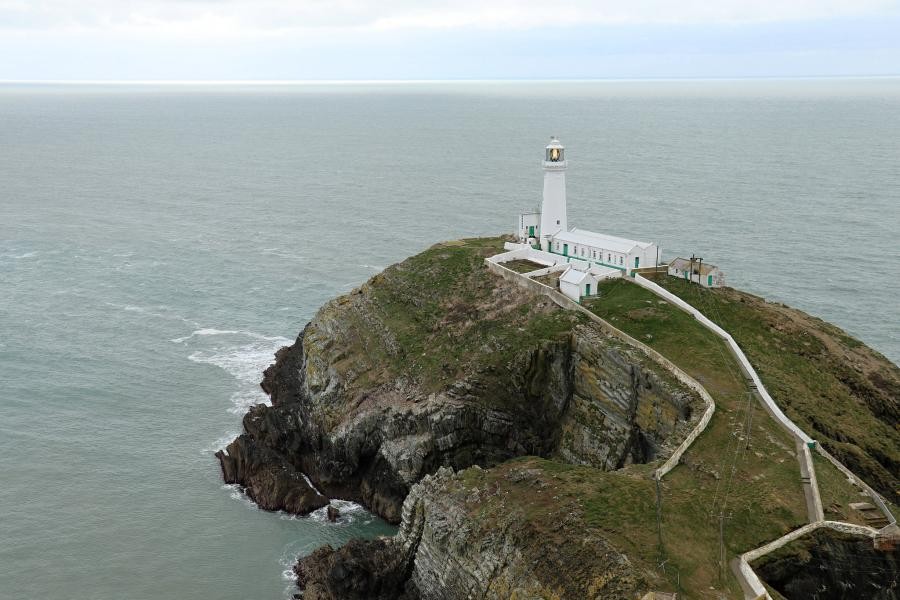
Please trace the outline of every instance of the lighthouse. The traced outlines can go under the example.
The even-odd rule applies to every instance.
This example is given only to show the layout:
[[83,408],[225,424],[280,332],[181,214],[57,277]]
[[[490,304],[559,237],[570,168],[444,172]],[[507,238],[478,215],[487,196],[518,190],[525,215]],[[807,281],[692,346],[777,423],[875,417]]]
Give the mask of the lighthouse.
[[565,158],[565,148],[554,135],[545,149],[545,155],[543,163],[544,180],[543,185],[543,195],[540,222],[540,246],[542,250],[549,250],[551,237],[568,231],[567,222],[566,195],[566,177],[567,162]]
[[[530,262],[547,267],[568,265],[576,269],[579,273],[568,273],[567,277],[560,277],[560,282],[568,286],[564,293],[574,299],[594,295],[599,278],[620,274],[630,275],[643,268],[656,266],[660,260],[660,250],[656,243],[642,242],[576,228],[569,229],[567,219],[566,175],[567,165],[564,147],[554,135],[546,147],[542,164],[543,176],[543,195],[541,208],[520,213],[517,225],[517,243],[512,245],[520,258],[526,257]],[[587,281],[585,273],[594,278]]]

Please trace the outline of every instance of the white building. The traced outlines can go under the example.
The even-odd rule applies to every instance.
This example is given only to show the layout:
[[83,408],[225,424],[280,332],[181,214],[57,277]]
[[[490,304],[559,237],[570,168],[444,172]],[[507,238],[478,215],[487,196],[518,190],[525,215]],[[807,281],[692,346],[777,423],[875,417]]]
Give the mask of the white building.
[[656,265],[659,251],[657,245],[649,242],[643,242],[577,229],[553,236],[550,252],[564,256],[588,261],[592,264],[618,269],[628,274],[634,269]]
[[579,302],[582,298],[597,295],[599,282],[606,279],[621,277],[621,271],[605,267],[599,267],[595,266],[587,267],[582,264],[572,264],[562,274],[559,279],[559,287],[561,292],[568,297]]
[[567,165],[564,148],[557,138],[553,137],[545,149],[545,156],[542,164],[544,173],[543,199],[540,211],[529,211],[520,214],[517,231],[520,242],[536,246],[545,251],[562,256],[568,261],[575,258],[585,261],[590,265],[616,269],[625,274],[631,274],[635,268],[657,266],[661,251],[655,243],[643,242],[577,229],[569,230],[567,225],[566,188],[565,176]]
[[725,274],[721,272],[717,266],[700,261],[696,259],[692,260],[678,257],[671,261],[668,266],[668,275],[675,277],[682,278],[699,284],[704,287],[721,287],[725,285]]

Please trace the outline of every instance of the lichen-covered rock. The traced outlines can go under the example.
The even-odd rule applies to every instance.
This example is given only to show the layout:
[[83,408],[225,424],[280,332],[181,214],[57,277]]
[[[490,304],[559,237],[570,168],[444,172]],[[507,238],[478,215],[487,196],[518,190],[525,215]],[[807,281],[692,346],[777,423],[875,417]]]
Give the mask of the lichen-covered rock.
[[227,480],[242,483],[262,507],[305,513],[326,503],[322,497],[304,507],[294,501],[297,490],[305,486],[301,473],[306,473],[326,495],[359,500],[390,521],[398,521],[400,507],[411,485],[440,466],[464,468],[474,464],[489,466],[520,455],[557,456],[570,462],[608,469],[656,459],[662,448],[675,447],[690,424],[692,394],[648,365],[646,359],[589,324],[579,324],[563,339],[520,352],[511,370],[517,374],[509,384],[504,403],[491,407],[472,379],[462,379],[458,388],[428,393],[415,387],[373,390],[370,396],[346,411],[341,421],[332,425],[330,409],[342,399],[335,391],[348,386],[333,374],[322,389],[304,385],[309,372],[320,382],[326,377],[308,356],[321,356],[321,349],[308,349],[317,339],[303,334],[296,345],[280,353],[275,366],[266,372],[265,387],[272,392],[273,406],[255,406],[244,419],[245,432],[220,457]]
[[[530,598],[630,599],[648,586],[644,575],[596,530],[585,526],[583,515],[571,501],[559,503],[565,508],[544,518],[541,513],[529,514],[523,498],[550,491],[549,477],[539,466],[521,465],[484,473],[456,474],[444,467],[414,486],[404,504],[401,529],[394,538],[352,543],[337,550],[326,548],[300,560],[296,568],[304,600],[335,600],[349,598],[401,598],[409,600],[444,600]],[[561,546],[553,542],[561,537],[568,541]]]
[[[623,344],[583,317],[487,273],[481,258],[496,249],[464,246],[437,248],[386,270],[360,289],[326,304],[290,347],[279,350],[261,385],[272,398],[272,406],[254,406],[244,418],[244,433],[218,455],[227,481],[240,483],[263,508],[305,513],[327,503],[303,480],[304,473],[325,496],[357,500],[391,522],[399,522],[401,505],[412,485],[441,466],[463,469],[472,465],[490,466],[521,455],[550,456],[607,470],[636,462],[648,462],[680,442],[690,425],[694,395],[637,350]],[[437,278],[455,267],[457,279],[446,278],[446,289],[422,288],[413,282],[429,271]]]

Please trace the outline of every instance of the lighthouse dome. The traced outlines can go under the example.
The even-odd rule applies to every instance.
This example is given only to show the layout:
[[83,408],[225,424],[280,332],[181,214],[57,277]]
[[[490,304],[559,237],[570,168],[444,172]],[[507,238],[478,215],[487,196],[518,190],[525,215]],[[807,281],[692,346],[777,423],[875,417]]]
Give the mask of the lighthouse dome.
[[552,135],[550,143],[546,146],[545,153],[545,162],[550,163],[565,163],[565,149],[557,137],[553,136]]

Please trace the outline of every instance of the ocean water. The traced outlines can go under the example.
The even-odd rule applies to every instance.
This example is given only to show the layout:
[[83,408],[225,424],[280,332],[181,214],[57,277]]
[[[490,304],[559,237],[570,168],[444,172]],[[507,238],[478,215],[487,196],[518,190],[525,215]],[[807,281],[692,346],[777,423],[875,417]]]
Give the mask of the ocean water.
[[236,489],[223,486],[213,452],[237,434],[246,407],[266,400],[256,384],[277,347],[290,343],[322,302],[351,289],[386,266],[443,239],[511,231],[519,210],[540,204],[542,147],[553,133],[567,145],[570,224],[661,243],[665,258],[696,253],[725,270],[729,284],[795,306],[838,324],[894,361],[900,354],[900,79],[794,81],[348,84],[279,86],[0,86],[0,598],[152,599],[163,598],[281,599],[292,591],[288,568],[297,555],[356,536],[391,533],[393,528],[351,504],[340,524],[259,511]]

